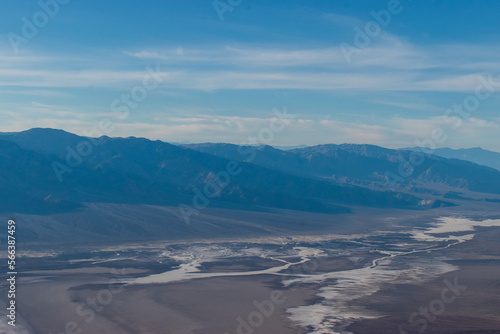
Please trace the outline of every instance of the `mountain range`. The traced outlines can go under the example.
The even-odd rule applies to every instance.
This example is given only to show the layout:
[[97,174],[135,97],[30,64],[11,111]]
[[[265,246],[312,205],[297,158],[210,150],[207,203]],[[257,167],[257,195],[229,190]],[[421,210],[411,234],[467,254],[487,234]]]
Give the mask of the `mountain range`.
[[[184,145],[186,147],[223,158],[244,161],[251,159],[254,164],[296,175],[328,181],[337,184],[362,186],[372,189],[385,190],[389,188],[394,191],[405,192],[441,194],[445,193],[447,189],[464,190],[485,193],[500,194],[500,183],[498,170],[463,160],[445,158],[431,154],[417,153],[413,150],[393,150],[371,145],[344,144],[340,145],[331,144],[300,148],[283,151],[269,146],[251,147],[245,147],[229,144],[220,144],[207,143]],[[245,151],[255,151],[252,155],[240,154]]]
[[[459,159],[469,161],[478,164],[491,167],[500,170],[500,153],[483,149],[478,147],[474,148],[462,149],[440,148],[432,150],[432,154],[446,158],[453,159]],[[424,151],[425,153],[426,148],[416,147],[404,149],[402,150],[409,150]]]
[[[411,161],[415,156],[411,150],[404,151],[392,150],[370,145],[325,145],[298,148],[284,151],[268,146],[251,147],[228,144],[204,144],[174,145],[164,142],[132,137],[126,138],[86,138],[60,130],[35,128],[27,131],[0,134],[0,185],[5,190],[0,197],[0,211],[39,214],[76,211],[92,203],[113,203],[170,206],[183,205],[188,208],[210,207],[249,210],[264,210],[274,208],[325,213],[349,213],[353,206],[406,209],[425,209],[456,204],[445,199],[445,195],[450,192],[470,191],[500,195],[500,171],[466,161],[430,155],[420,156],[418,165],[410,172],[400,173],[401,161]],[[394,177],[397,182],[387,183]]]

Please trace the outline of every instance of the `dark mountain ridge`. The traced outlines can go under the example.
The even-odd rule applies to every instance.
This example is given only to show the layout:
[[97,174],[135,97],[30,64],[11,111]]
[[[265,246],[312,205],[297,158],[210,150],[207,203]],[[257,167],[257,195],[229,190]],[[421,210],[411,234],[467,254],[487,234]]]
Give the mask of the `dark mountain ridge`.
[[[16,207],[4,202],[3,210],[46,212],[54,212],[75,209],[87,203],[120,203],[165,205],[192,204],[197,191],[206,195],[210,206],[250,208],[267,207],[317,212],[338,213],[349,212],[347,205],[416,209],[447,204],[440,201],[433,201],[424,205],[421,198],[409,194],[386,191],[376,191],[363,187],[335,184],[327,180],[296,175],[250,162],[239,161],[236,168],[242,172],[231,177],[228,183],[223,186],[215,182],[217,175],[226,171],[229,164],[235,164],[235,160],[161,142],[140,138],[114,138],[104,137],[91,140],[58,130],[46,129],[33,129],[28,131],[0,136],[3,160],[0,166],[3,177],[1,187],[14,191],[21,200],[25,196],[32,200]],[[205,189],[216,186],[214,195],[210,197]],[[287,154],[283,151],[272,149],[270,155]],[[57,177],[54,166],[62,172],[62,183]],[[43,210],[36,206],[35,201],[43,206]]]
[[[415,154],[414,151],[393,150],[371,145],[345,144],[339,145],[329,144],[283,151],[268,146],[254,147],[246,147],[247,151],[252,148],[256,154],[250,156],[253,163],[292,174],[322,179],[327,179],[338,184],[354,184],[382,189],[390,187],[410,191],[448,187],[486,193],[500,194],[500,172],[494,169],[463,160],[443,158],[432,154]],[[221,157],[242,161],[247,160],[248,156],[240,153],[243,149],[237,145],[225,144],[206,144],[184,145],[190,148]]]

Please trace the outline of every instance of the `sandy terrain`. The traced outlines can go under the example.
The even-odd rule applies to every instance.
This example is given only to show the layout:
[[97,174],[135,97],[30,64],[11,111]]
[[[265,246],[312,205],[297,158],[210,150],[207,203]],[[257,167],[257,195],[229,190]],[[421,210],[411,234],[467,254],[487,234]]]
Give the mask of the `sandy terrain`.
[[[373,328],[377,328],[377,333],[387,333],[408,334],[412,333],[485,334],[500,333],[500,248],[497,243],[500,238],[500,228],[484,229],[474,239],[457,247],[447,250],[446,254],[459,259],[448,262],[460,268],[423,285],[395,285],[389,286],[374,295],[357,302],[363,303],[370,308],[392,315],[377,319],[358,322],[349,327],[350,331],[357,334],[374,333]],[[454,283],[456,279],[460,286],[466,286],[452,303],[444,303],[445,307],[442,313],[439,307],[439,302],[442,298],[441,294],[446,287],[445,280]],[[430,314],[428,319],[420,314],[420,308],[431,309],[431,304],[435,307],[439,314]],[[415,313],[420,315],[413,317],[414,323],[410,324],[410,316]],[[445,298],[453,299],[451,294]]]
[[[282,290],[282,294],[274,295],[280,279],[276,276],[220,277],[167,284],[135,285],[126,287],[112,296],[112,301],[107,305],[97,304],[98,308],[93,319],[89,308],[83,308],[80,316],[77,309],[79,302],[84,302],[89,298],[98,300],[99,291],[106,289],[107,285],[91,285],[70,289],[89,280],[85,277],[66,276],[66,278],[29,284],[24,287],[19,299],[21,303],[20,307],[30,323],[41,333],[64,333],[66,325],[75,330],[81,329],[81,333],[104,334],[138,333],[193,334],[238,333],[238,326],[246,327],[258,333],[300,333],[286,318],[285,309],[293,306],[306,305],[315,294],[312,286],[305,286],[292,290]],[[260,311],[254,302],[263,303],[265,312]],[[244,319],[246,325],[242,325],[237,319]],[[250,333],[248,329],[241,328],[242,333]]]

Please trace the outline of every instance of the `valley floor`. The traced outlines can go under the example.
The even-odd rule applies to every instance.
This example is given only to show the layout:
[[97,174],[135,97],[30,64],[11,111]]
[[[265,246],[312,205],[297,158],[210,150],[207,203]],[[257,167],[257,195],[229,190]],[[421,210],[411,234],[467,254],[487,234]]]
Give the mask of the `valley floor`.
[[18,303],[19,326],[13,331],[3,322],[0,329],[7,333],[113,333],[216,334],[255,333],[500,333],[500,219],[494,215],[422,217],[416,213],[403,218],[389,217],[378,228],[356,233],[314,235],[183,242],[158,242],[127,244],[80,246],[44,250],[32,248],[23,251],[20,264]]

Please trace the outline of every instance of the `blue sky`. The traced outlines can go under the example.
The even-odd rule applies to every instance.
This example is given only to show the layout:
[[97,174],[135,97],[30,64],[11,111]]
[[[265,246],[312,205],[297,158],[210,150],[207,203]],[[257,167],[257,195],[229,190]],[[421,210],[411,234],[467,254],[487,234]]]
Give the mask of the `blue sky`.
[[[285,145],[336,143],[369,143],[389,147],[415,146],[418,141],[432,142],[438,147],[482,147],[500,152],[500,59],[500,3],[487,1],[348,1],[305,0],[301,1],[221,0],[214,5],[214,1],[131,1],[61,0],[56,10],[53,0],[46,0],[51,15],[44,14],[40,2],[4,0],[0,4],[0,132],[17,131],[35,127],[54,127],[80,134],[99,133],[99,124],[105,120],[114,124],[109,136],[137,136],[176,142],[242,142],[268,127],[276,109],[285,110],[294,117],[287,120],[285,130],[275,134],[270,145]],[[157,71],[161,81],[146,90],[147,95],[136,102],[127,115],[117,114],[116,108],[125,104],[119,100],[124,95],[144,91],[143,82],[148,76],[148,69]],[[474,103],[470,112],[446,111],[465,102]],[[22,35],[27,21],[39,31]],[[377,24],[373,13],[377,13],[381,22]],[[356,40],[357,31],[366,36]],[[478,88],[482,98],[475,98]]]

